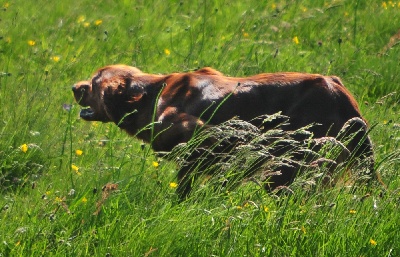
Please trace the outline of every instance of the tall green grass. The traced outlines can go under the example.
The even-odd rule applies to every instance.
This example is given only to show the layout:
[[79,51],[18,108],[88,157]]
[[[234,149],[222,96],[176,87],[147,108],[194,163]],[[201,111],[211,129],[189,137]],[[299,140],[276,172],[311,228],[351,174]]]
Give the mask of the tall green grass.
[[[400,9],[398,2],[364,1],[225,1],[107,1],[16,1],[1,2],[0,19],[0,191],[0,256],[318,256],[400,256],[398,203],[400,183],[398,176],[400,126],[399,115],[400,85],[398,44],[384,52],[384,47],[399,29]],[[279,195],[269,194],[253,182],[245,183],[233,190],[216,194],[212,182],[203,184],[188,201],[178,204],[174,189],[176,165],[155,156],[148,146],[124,134],[113,124],[87,123],[78,118],[79,108],[73,101],[71,86],[77,81],[88,78],[99,67],[113,63],[133,65],[148,73],[165,73],[191,70],[205,66],[211,66],[231,76],[243,76],[262,72],[299,71],[338,75],[353,93],[370,125],[375,127],[370,133],[375,146],[377,166],[389,190],[384,190],[378,185],[361,187],[354,191],[343,185],[330,188],[318,188],[311,193],[304,190],[300,179],[285,193]],[[29,147],[25,153],[20,146],[25,144]]]

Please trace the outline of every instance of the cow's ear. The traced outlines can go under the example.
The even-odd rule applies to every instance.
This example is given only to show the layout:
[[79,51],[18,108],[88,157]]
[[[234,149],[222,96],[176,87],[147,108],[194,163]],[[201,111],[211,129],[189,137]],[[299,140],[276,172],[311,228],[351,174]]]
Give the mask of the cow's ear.
[[131,100],[128,102],[136,102],[140,100],[142,100],[141,99],[145,93],[145,90],[143,86],[135,83],[130,83],[132,84],[128,87],[127,92]]

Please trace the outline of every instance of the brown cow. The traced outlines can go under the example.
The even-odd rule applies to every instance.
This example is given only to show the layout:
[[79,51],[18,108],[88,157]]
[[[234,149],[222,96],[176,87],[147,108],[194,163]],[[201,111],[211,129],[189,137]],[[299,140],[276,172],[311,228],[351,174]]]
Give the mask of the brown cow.
[[[255,117],[279,112],[290,118],[285,130],[293,130],[314,123],[320,124],[310,129],[315,138],[327,136],[336,136],[344,124],[350,119],[357,118],[349,132],[359,131],[347,147],[356,157],[368,158],[373,156],[372,145],[366,133],[366,129],[356,101],[342,83],[338,77],[290,72],[260,74],[248,77],[229,77],[211,68],[206,67],[192,72],[163,75],[156,75],[144,73],[133,67],[122,65],[113,65],[100,68],[90,80],[76,83],[73,87],[74,97],[81,106],[89,108],[82,109],[80,115],[84,120],[91,121],[113,122],[128,133],[150,143],[154,151],[169,151],[179,143],[187,142],[193,135],[194,131],[202,127],[219,124],[236,116],[245,121],[253,122]],[[184,198],[190,190],[190,185],[186,185],[188,169],[183,169],[178,174],[179,185],[178,192]],[[280,179],[274,181],[276,186],[288,183],[292,180],[293,174],[283,174]],[[154,121],[153,129],[145,129]]]

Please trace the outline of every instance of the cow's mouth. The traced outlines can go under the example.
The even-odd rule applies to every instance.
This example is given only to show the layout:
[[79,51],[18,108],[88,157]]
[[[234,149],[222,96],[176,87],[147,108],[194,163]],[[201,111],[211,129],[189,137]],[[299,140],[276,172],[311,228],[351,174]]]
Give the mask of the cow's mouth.
[[108,122],[112,121],[106,116],[108,115],[104,115],[100,112],[95,111],[95,110],[90,107],[85,108],[81,109],[80,113],[80,117],[85,120],[88,121],[95,121]]
[[82,109],[80,113],[80,117],[85,120],[91,121],[94,120],[95,113],[94,110],[89,107],[87,108]]

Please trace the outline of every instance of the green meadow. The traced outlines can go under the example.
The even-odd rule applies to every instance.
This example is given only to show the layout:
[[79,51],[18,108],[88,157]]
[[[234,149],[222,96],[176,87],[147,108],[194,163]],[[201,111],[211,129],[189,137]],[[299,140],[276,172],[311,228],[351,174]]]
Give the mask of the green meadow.
[[[327,0],[237,1],[224,0],[168,1],[161,0],[37,1],[8,0],[0,3],[0,256],[358,256],[400,256],[400,33],[400,1]],[[121,131],[115,124],[83,121],[79,116],[80,107],[74,102],[71,87],[75,82],[89,78],[99,67],[118,63],[135,66],[147,73],[166,73],[195,70],[200,67],[210,66],[230,76],[245,76],[263,72],[296,71],[339,76],[358,101],[364,117],[368,120],[376,157],[376,168],[388,189],[376,183],[354,187],[342,184],[331,187],[311,185],[312,189],[305,191],[302,178],[289,187],[288,193],[278,194],[267,192],[256,183],[246,182],[231,190],[215,192],[212,181],[198,186],[188,200],[178,203],[175,192],[177,164],[156,156],[149,146]]]

